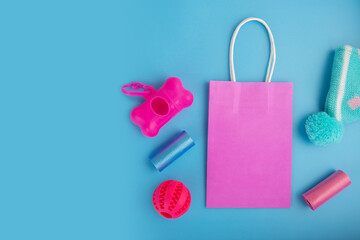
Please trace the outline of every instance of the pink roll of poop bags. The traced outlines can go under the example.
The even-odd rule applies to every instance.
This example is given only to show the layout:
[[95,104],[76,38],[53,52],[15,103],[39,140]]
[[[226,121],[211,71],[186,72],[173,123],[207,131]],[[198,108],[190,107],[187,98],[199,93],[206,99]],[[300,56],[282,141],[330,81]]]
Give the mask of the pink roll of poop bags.
[[312,210],[316,210],[318,208],[333,197],[339,193],[351,184],[350,178],[342,170],[338,170],[327,178],[318,184],[310,190],[304,194],[302,196],[306,203]]

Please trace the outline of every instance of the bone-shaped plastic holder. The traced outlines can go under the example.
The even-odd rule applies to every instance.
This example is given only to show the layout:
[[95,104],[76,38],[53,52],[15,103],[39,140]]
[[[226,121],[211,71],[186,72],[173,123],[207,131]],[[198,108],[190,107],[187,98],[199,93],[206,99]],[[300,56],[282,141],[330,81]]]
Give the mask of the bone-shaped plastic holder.
[[[145,98],[145,102],[131,111],[130,117],[133,123],[139,126],[143,134],[148,137],[152,137],[156,136],[161,128],[176,115],[185,108],[191,106],[193,102],[193,97],[192,93],[184,88],[180,79],[176,77],[170,77],[165,82],[163,86],[157,91],[151,86],[142,84],[138,82],[123,85],[122,90],[124,94],[135,96],[141,96]],[[134,90],[142,89],[142,91],[134,91]],[[132,88],[132,91],[125,88]]]

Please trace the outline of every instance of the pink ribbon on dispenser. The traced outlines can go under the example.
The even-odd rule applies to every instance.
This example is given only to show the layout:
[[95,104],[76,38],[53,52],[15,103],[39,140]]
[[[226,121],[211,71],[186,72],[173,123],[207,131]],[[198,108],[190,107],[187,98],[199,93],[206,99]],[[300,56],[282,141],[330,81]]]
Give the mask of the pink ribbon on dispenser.
[[327,178],[318,184],[310,190],[302,195],[303,198],[308,206],[313,210],[315,210],[333,197],[339,193],[351,184],[350,178],[342,171],[338,170]]

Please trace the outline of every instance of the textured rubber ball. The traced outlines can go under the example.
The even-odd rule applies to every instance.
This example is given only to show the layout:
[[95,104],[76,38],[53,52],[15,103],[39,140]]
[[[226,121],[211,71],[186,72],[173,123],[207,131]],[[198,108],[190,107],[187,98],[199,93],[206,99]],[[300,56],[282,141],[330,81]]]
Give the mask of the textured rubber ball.
[[333,143],[337,143],[341,141],[343,134],[343,124],[334,118],[330,117],[327,113],[323,112],[319,112],[308,117],[306,121],[305,126],[306,132],[311,142],[319,146],[326,146]]
[[177,218],[181,216],[189,209],[191,202],[191,196],[189,191],[184,184],[178,181],[174,180],[167,180],[160,184],[155,190],[153,194],[153,204],[157,212],[162,216],[166,218],[172,219]]

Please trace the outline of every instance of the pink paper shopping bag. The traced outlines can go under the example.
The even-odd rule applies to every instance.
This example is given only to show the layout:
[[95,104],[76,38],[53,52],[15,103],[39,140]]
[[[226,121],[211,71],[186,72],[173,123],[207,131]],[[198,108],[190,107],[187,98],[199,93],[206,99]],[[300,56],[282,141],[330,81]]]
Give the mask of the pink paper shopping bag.
[[[270,28],[263,20],[256,18],[248,18],[239,24],[233,34],[230,46],[230,69],[231,81],[210,81],[209,88],[208,152],[207,161],[207,201],[206,206],[210,208],[289,208],[291,204],[291,171],[292,137],[292,83],[271,82],[276,57],[274,40]],[[265,26],[268,32],[271,44],[270,58],[265,82],[236,82],[233,64],[233,48],[237,34],[242,25],[253,20],[260,22]]]

